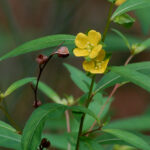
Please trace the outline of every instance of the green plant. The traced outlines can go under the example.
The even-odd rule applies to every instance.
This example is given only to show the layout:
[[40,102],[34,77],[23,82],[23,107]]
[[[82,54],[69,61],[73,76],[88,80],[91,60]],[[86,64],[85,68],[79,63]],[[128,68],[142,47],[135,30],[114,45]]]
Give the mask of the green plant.
[[[111,43],[107,39],[107,35],[111,22],[113,22],[126,27],[130,27],[136,20],[127,14],[130,11],[134,11],[138,14],[140,14],[138,9],[150,7],[150,0],[126,0],[126,2],[118,0],[108,0],[110,3],[110,7],[107,22],[102,37],[100,33],[94,30],[90,30],[87,34],[79,33],[76,37],[73,35],[52,35],[28,42],[16,48],[10,52],[0,57],[0,62],[11,57],[15,57],[21,55],[31,52],[43,49],[56,47],[52,53],[48,56],[40,54],[36,59],[39,69],[38,77],[30,77],[19,80],[10,85],[6,91],[0,93],[0,108],[8,119],[11,125],[10,125],[0,120],[0,146],[13,149],[32,150],[41,150],[50,148],[51,146],[59,149],[76,150],[110,150],[133,150],[137,149],[146,150],[150,150],[150,137],[143,134],[141,131],[146,131],[150,129],[150,118],[147,113],[137,117],[114,121],[110,122],[110,116],[109,114],[110,106],[113,100],[113,96],[119,87],[131,82],[150,92],[150,61],[129,64],[132,58],[150,47],[150,38],[143,41],[135,39],[131,40],[119,31],[115,29],[111,30],[124,42],[125,48],[129,50],[130,54],[123,66],[109,66],[109,61],[111,57],[107,50]],[[72,96],[68,96],[61,98],[56,92],[43,82],[39,80],[48,63],[56,56],[64,58],[69,56],[73,52],[76,57],[84,57],[83,68],[87,73],[83,72],[75,67],[68,64],[64,64],[65,68],[69,71],[72,80],[84,94],[80,97],[76,99]],[[26,84],[30,84],[34,93],[34,101],[33,105],[35,109],[25,125],[23,131],[18,127],[3,104],[7,97],[19,88]],[[53,103],[42,104],[42,103],[38,97],[38,92],[39,90],[47,96]],[[57,130],[61,129],[65,132],[61,133],[57,132],[51,133],[47,132],[42,133],[44,129],[53,129]],[[106,97],[103,94],[104,90],[114,85],[112,92]],[[100,81],[96,82],[96,77],[100,74],[104,74]],[[115,4],[119,5],[115,11],[113,12]],[[69,46],[73,47],[75,49],[68,49]],[[66,124],[67,131],[64,131],[65,125]],[[106,48],[106,51],[101,48]]]

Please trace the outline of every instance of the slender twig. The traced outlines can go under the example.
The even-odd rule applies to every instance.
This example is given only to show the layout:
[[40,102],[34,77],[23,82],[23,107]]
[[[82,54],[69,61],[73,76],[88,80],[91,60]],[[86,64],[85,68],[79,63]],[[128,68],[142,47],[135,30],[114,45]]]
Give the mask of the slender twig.
[[37,95],[39,82],[42,74],[46,66],[51,59],[55,54],[58,54],[55,52],[64,42],[64,41],[58,45],[55,49],[53,53],[49,56],[46,62],[42,65],[40,63],[39,67],[39,71],[38,75],[37,80],[34,91],[35,101],[35,108],[38,107],[38,102]]
[[1,111],[2,111],[10,123],[16,130],[20,132],[21,130],[17,125],[10,115],[7,111],[3,106],[0,106]]
[[[65,112],[66,121],[67,127],[67,132],[70,133],[71,131],[70,124],[70,120],[69,111],[67,109]],[[66,150],[71,150],[71,145],[68,141],[68,149]]]
[[128,65],[131,60],[134,56],[135,55],[130,55],[126,61],[124,65],[124,66]]
[[102,126],[103,128],[103,123],[102,125],[95,129],[87,132],[83,134],[81,135],[84,136],[85,136],[97,131],[101,130]]
[[111,21],[112,12],[113,12],[114,3],[111,3],[109,10],[107,21],[104,31],[102,39],[102,42],[104,42],[109,28]]
[[[93,96],[92,95],[93,88],[96,75],[94,75],[92,79],[91,84],[89,91],[88,98],[85,104],[85,106],[87,109],[91,101]],[[85,115],[84,113],[81,118],[79,130],[77,139],[76,150],[79,150],[79,147],[80,137],[82,134],[83,125],[84,121]]]
[[[109,102],[112,97],[120,86],[120,84],[116,84],[108,97],[108,98],[102,107],[98,115],[98,117],[99,119],[104,110],[106,106]],[[124,66],[128,65],[128,64],[134,56],[135,55],[130,55],[126,61],[124,65]],[[96,124],[96,120],[92,125],[90,129],[89,128],[89,132],[93,129]]]

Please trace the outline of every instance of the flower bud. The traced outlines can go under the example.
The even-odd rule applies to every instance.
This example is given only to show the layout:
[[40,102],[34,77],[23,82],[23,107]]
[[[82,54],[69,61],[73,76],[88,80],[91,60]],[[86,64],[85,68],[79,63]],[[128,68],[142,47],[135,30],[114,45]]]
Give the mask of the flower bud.
[[58,56],[59,57],[64,57],[62,58],[67,57],[69,56],[69,51],[67,47],[63,46],[59,48],[56,53]]
[[41,54],[37,56],[39,57],[36,58],[37,63],[40,64],[40,65],[45,63],[48,59],[48,57],[44,55]]
[[43,138],[40,145],[44,148],[49,148],[51,144],[50,143],[46,138]]
[[34,101],[33,106],[35,108],[37,108],[42,105],[42,103],[39,99],[38,101]]

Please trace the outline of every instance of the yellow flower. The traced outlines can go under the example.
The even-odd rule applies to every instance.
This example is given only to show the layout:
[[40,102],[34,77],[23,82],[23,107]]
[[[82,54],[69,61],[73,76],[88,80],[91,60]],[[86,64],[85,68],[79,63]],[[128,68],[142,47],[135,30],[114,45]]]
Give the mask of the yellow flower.
[[115,5],[119,6],[125,2],[127,0],[116,0]]
[[89,58],[94,59],[98,55],[102,48],[102,45],[100,44],[99,43],[101,39],[101,35],[100,33],[95,31],[96,30],[90,30],[88,33],[88,35],[86,35],[83,33],[81,33],[77,34],[75,41],[76,47],[78,47],[74,49],[73,52],[75,56],[80,57],[86,57],[88,56]]
[[109,60],[109,59],[104,60],[105,56],[105,51],[103,50],[102,49],[96,58],[89,61],[85,60],[83,63],[83,69],[87,71],[88,72],[92,73],[93,74],[100,74],[104,73],[107,67]]

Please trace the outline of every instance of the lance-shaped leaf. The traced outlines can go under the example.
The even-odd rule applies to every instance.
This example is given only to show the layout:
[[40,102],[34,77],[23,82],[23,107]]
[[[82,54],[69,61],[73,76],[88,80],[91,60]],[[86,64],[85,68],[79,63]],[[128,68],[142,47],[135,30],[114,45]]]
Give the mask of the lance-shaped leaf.
[[38,145],[39,146],[42,134],[42,131],[46,120],[49,119],[53,119],[59,117],[66,109],[70,109],[75,112],[80,113],[86,113],[92,116],[99,122],[98,119],[93,112],[83,107],[79,106],[74,106],[70,107],[58,104],[54,104],[50,103],[52,104],[46,104],[42,106],[35,110],[27,122],[23,131],[23,134],[21,142],[22,144],[22,149],[25,150],[37,150]]
[[111,70],[119,75],[125,79],[141,87],[149,92],[150,92],[150,77],[134,70],[130,69],[126,67],[112,67]]
[[150,0],[127,0],[126,2],[119,6],[113,14],[111,18],[113,20],[115,17],[128,12],[130,11],[137,10],[143,8],[149,7],[150,5]]
[[27,42],[16,48],[12,50],[6,54],[4,56],[0,57],[0,61],[1,61],[8,58],[13,57],[24,54],[35,51],[43,49],[57,46],[63,42],[64,42],[65,45],[73,45],[74,43],[74,39],[76,38],[72,35],[50,35],[52,36],[48,36],[37,39]]
[[21,87],[28,83],[32,82],[32,81],[37,79],[33,77],[32,77],[30,78],[25,78],[17,81],[11,84],[8,88],[3,95],[3,97],[5,97],[9,95],[16,90]]
[[68,64],[64,64],[65,66],[68,70],[70,72],[71,78],[76,85],[84,92],[88,92],[89,91],[89,87],[91,82],[91,79],[88,77],[87,77],[85,73],[84,73],[80,70]]
[[115,129],[103,129],[102,131],[106,132],[107,133],[111,134],[124,141],[128,143],[137,148],[144,150],[148,150],[150,149],[150,145],[140,137],[134,134],[123,130]]
[[21,135],[17,134],[17,131],[12,127],[8,124],[4,122],[0,121],[0,146],[7,148],[19,150],[21,149]]
[[129,118],[121,119],[113,121],[104,127],[104,128],[108,129],[106,128],[121,129],[127,130],[140,131],[148,131],[150,128],[150,116],[148,115],[144,115],[140,116],[132,117]]
[[[129,80],[123,77],[115,72],[112,72],[112,71],[108,73],[98,82],[96,87],[95,90],[96,93],[100,91],[105,89],[106,88],[110,87],[116,84],[117,83],[119,83],[128,82]],[[150,62],[144,62],[140,63],[135,63],[127,65],[126,68],[128,68],[132,70],[135,70],[142,73],[146,75],[149,75],[150,73]]]

